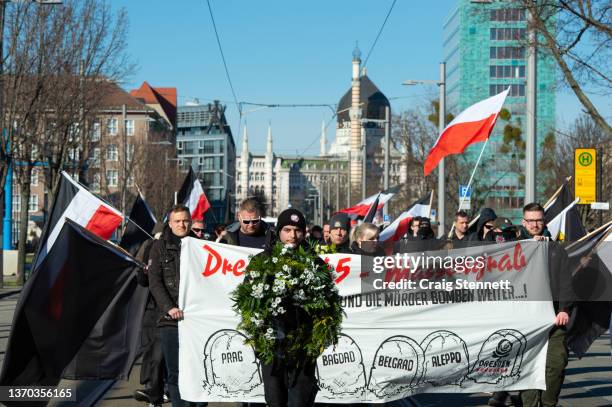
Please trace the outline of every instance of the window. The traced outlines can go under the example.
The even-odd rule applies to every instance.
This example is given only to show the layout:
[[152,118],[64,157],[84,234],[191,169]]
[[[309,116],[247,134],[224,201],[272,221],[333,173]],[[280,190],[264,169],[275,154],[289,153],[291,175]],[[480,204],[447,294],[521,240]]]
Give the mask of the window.
[[12,201],[12,208],[13,212],[20,212],[21,210],[21,196],[18,194],[13,194]]
[[109,135],[113,136],[117,135],[118,131],[118,119],[114,118],[107,120],[107,131]]
[[127,146],[126,157],[128,162],[131,161],[132,161],[134,154],[134,145],[132,144],[128,144]]
[[211,170],[215,169],[214,166],[214,157],[203,157],[205,158],[200,158],[202,166],[204,170]]
[[118,183],[118,171],[116,170],[107,170],[106,173],[106,180],[108,187],[117,187]]
[[525,59],[525,49],[522,47],[513,47],[507,46],[509,47],[490,47],[490,59]]
[[75,147],[68,150],[68,156],[70,160],[74,161],[78,161],[80,158],[80,153],[79,149]]
[[99,167],[100,161],[100,148],[94,148],[93,151],[93,153],[91,161],[91,165],[94,169],[95,168]]
[[31,186],[38,186],[39,174],[38,169],[33,169],[31,175]]
[[126,134],[128,136],[133,136],[135,132],[135,123],[133,119],[128,119],[130,120],[125,120],[125,124]]
[[93,192],[99,192],[100,190],[100,174],[94,174],[93,177],[92,181],[91,188]]
[[127,187],[132,187],[134,186],[134,182],[133,177],[134,176],[130,175],[127,180],[127,184],[126,182]]
[[490,40],[502,40],[506,41],[517,40],[521,40],[525,39],[526,32],[526,28],[490,28]]
[[33,212],[37,212],[39,210],[38,195],[34,194],[33,193],[30,197],[28,207],[28,212],[33,213]]
[[510,91],[508,96],[514,97],[518,97],[525,96],[525,84],[514,84],[510,85],[506,84],[491,84],[490,87],[490,96],[498,94],[502,92],[510,86]]
[[91,140],[94,142],[96,142],[100,140],[101,132],[101,127],[99,122],[94,122],[92,126]]
[[109,144],[107,148],[106,155],[106,159],[109,161],[117,161],[118,159],[118,149],[117,145],[113,144]]
[[525,66],[507,66],[492,65],[490,68],[490,78],[525,78]]
[[490,21],[501,21],[503,22],[508,21],[525,21],[525,9],[494,9],[490,11]]

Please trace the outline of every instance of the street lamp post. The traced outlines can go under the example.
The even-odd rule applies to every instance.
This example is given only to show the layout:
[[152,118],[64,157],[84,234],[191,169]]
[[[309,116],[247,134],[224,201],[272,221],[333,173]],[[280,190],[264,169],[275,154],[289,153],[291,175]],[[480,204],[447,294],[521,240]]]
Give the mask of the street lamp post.
[[[445,127],[445,122],[446,110],[445,106],[446,88],[446,69],[445,62],[440,62],[440,78],[438,81],[426,80],[407,80],[402,83],[403,85],[434,84],[439,86],[439,109],[438,134],[441,135]],[[444,235],[445,222],[445,174],[444,159],[442,159],[438,166],[438,221],[439,225],[438,232],[438,238]]]

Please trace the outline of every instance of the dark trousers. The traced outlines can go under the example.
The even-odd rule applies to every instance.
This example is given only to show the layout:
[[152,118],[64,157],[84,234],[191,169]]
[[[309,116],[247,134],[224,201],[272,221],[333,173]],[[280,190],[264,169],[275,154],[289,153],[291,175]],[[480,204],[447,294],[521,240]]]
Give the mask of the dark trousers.
[[566,328],[555,327],[550,331],[546,360],[545,378],[546,382],[546,390],[527,390],[521,392],[521,397],[524,407],[535,407],[540,406],[549,407],[557,405],[558,399],[563,383],[565,375],[565,368],[568,362],[568,352],[566,342]]
[[150,397],[151,404],[159,404],[163,403],[165,368],[160,336],[156,324],[158,313],[155,309],[151,310],[147,309],[145,315],[143,322],[142,335],[142,345],[143,349],[142,360],[142,364],[140,374],[140,383],[146,386],[146,390]]
[[173,407],[200,406],[207,406],[207,403],[190,402],[182,400],[180,394],[178,385],[179,365],[179,359],[178,326],[164,326],[157,328],[160,334],[162,349],[168,375],[167,380],[168,390],[171,402]]
[[311,363],[303,368],[297,369],[292,369],[285,366],[274,366],[271,364],[266,364],[262,365],[262,373],[266,403],[270,407],[309,407],[314,405],[315,398],[319,389],[315,375],[316,363]]

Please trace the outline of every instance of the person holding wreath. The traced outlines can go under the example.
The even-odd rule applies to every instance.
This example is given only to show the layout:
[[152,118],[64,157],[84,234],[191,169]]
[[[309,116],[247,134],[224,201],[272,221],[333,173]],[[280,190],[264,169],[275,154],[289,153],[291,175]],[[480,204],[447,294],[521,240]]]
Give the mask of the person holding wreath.
[[266,404],[272,407],[283,406],[300,407],[313,406],[318,389],[315,375],[316,361],[326,347],[337,344],[343,315],[341,300],[334,282],[331,268],[317,256],[305,241],[306,222],[302,212],[291,208],[282,212],[278,217],[276,229],[277,235],[263,252],[252,257],[246,269],[244,280],[232,294],[235,309],[242,319],[237,328],[246,333],[247,343],[253,346],[261,364]]

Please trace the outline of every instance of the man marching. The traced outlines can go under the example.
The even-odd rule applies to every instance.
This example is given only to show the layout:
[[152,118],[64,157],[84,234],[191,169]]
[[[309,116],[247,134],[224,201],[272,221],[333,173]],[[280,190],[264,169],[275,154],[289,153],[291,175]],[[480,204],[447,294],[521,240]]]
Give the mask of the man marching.
[[239,329],[247,333],[249,343],[254,347],[258,357],[262,362],[262,372],[266,404],[272,407],[283,406],[300,407],[313,406],[318,389],[315,373],[316,361],[324,348],[337,343],[342,319],[341,301],[329,268],[304,241],[306,224],[303,214],[296,209],[287,209],[279,215],[277,225],[278,240],[250,260],[244,280],[233,293],[235,308],[241,317]]

